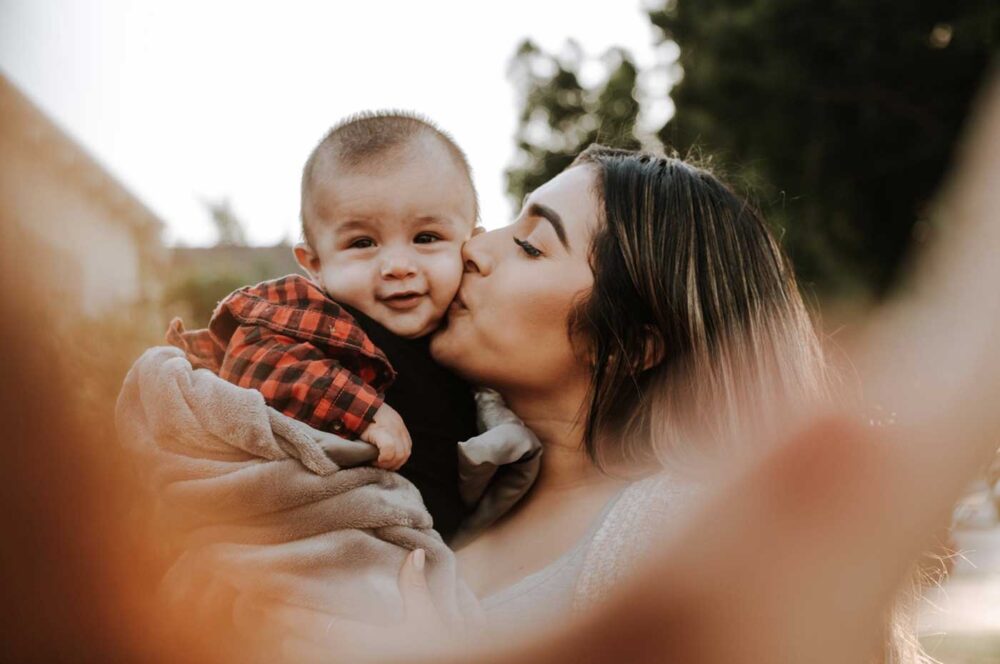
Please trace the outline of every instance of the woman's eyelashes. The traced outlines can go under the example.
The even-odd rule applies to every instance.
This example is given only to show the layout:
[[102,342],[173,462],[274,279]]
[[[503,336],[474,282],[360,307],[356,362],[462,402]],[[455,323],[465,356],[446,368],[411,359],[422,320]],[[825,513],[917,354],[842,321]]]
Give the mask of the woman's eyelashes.
[[513,237],[513,241],[522,249],[525,254],[531,258],[537,258],[542,256],[543,252],[526,240],[522,240],[516,237]]

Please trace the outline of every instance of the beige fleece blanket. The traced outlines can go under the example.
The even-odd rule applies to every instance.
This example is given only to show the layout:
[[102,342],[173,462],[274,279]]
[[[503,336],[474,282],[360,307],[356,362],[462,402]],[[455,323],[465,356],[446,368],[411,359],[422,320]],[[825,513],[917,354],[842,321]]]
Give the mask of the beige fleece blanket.
[[[173,546],[173,562],[161,586],[168,601],[186,611],[227,612],[238,598],[260,597],[321,610],[332,615],[374,622],[398,619],[403,609],[397,588],[398,572],[408,551],[418,547],[427,551],[427,578],[442,614],[459,624],[476,601],[456,575],[454,554],[436,533],[416,488],[398,474],[366,466],[376,455],[373,446],[317,431],[268,407],[259,392],[234,386],[205,369],[193,370],[180,349],[157,346],[140,357],[126,377],[115,414],[120,438],[155,497],[163,538]],[[473,527],[484,527],[525,494],[538,471],[540,445],[510,412],[480,407],[486,433],[463,444],[461,464]]]

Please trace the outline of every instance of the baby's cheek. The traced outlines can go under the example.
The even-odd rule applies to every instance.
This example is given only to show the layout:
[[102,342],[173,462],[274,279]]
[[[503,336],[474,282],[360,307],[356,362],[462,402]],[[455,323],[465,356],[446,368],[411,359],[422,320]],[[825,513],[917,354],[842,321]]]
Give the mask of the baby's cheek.
[[323,275],[323,286],[328,295],[339,302],[364,310],[373,296],[374,285],[369,271],[362,266],[341,263],[324,266]]
[[429,277],[432,299],[437,303],[447,306],[454,298],[460,286],[463,272],[463,266],[460,248],[456,248],[454,252],[446,252],[433,256],[427,267]]

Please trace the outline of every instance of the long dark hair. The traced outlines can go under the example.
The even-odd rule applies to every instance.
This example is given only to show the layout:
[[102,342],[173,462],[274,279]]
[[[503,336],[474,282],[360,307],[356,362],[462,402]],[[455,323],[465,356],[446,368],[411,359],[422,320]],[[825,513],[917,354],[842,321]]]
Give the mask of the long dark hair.
[[[590,399],[585,408],[584,446],[598,468],[622,461],[673,466],[703,459],[706,452],[742,453],[741,443],[755,433],[764,441],[789,417],[788,406],[830,397],[831,380],[818,338],[799,291],[792,267],[758,211],[709,172],[672,157],[591,145],[571,165],[595,168],[596,195],[602,204],[602,222],[591,243],[592,293],[577,306],[570,320],[572,337],[585,339],[592,364]],[[884,648],[874,662],[926,662],[913,628],[920,585],[912,578],[886,619]]]
[[707,171],[672,157],[591,145],[571,165],[595,168],[596,195],[602,204],[602,223],[592,240],[590,260],[595,279],[592,292],[571,317],[572,330],[588,342],[593,369],[584,438],[587,453],[600,466],[617,458],[646,461],[652,453],[691,443],[689,435],[727,440],[738,434],[748,418],[759,417],[760,397],[817,394],[825,391],[821,348],[787,259],[757,210]]

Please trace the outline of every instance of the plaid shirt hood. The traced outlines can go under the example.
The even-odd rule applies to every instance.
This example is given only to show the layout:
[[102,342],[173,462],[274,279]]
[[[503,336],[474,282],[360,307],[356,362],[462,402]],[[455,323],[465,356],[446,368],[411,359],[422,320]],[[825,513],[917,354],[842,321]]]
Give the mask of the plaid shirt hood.
[[358,434],[365,428],[382,402],[382,395],[395,379],[395,372],[387,357],[370,339],[352,315],[311,281],[299,275],[289,275],[237,290],[221,301],[213,314],[208,329],[185,331],[181,319],[173,319],[167,333],[167,342],[182,348],[195,368],[208,368],[230,382],[260,390],[270,405],[317,428]]

